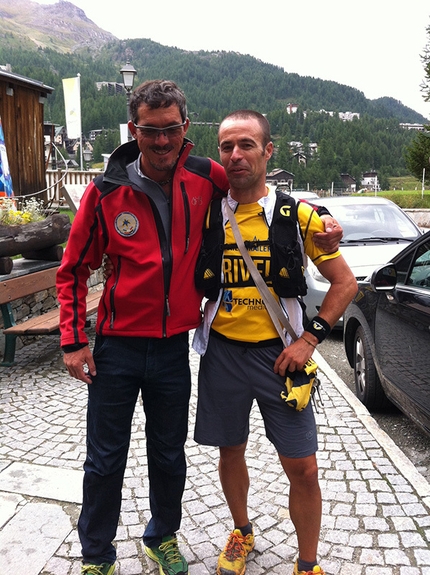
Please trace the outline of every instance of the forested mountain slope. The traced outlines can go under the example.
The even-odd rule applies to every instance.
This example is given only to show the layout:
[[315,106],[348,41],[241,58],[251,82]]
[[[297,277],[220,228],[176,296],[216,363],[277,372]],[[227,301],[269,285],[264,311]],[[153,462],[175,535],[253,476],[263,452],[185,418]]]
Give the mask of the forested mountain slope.
[[[122,82],[120,69],[129,59],[137,71],[135,85],[147,79],[168,78],[177,82],[186,93],[191,121],[198,122],[217,122],[229,111],[240,108],[252,108],[268,115],[277,147],[277,155],[272,164],[282,160],[282,167],[297,172],[300,179],[304,168],[295,166],[290,141],[301,141],[305,147],[314,140],[325,152],[323,165],[320,156],[309,157],[304,181],[318,165],[318,185],[340,177],[340,173],[345,171],[357,176],[364,170],[377,169],[383,174],[398,175],[404,171],[403,152],[414,135],[398,127],[400,122],[421,123],[426,121],[424,117],[389,96],[375,100],[368,100],[361,91],[338,83],[286,72],[281,68],[249,56],[230,52],[190,52],[177,48],[164,46],[147,39],[118,40],[89,20],[83,11],[66,1],[51,5],[40,5],[29,0],[0,0],[0,65],[10,64],[13,72],[41,81],[55,89],[45,105],[45,120],[61,125],[65,123],[62,79],[81,74],[82,129],[85,135],[94,129],[118,130],[119,124],[126,121],[125,94],[112,95],[107,89],[97,90],[96,82]],[[193,125],[189,134],[197,142],[196,153],[216,157],[216,131]],[[338,119],[337,112],[360,113],[360,120],[346,123]],[[293,118],[285,112],[288,103],[299,105],[298,112]],[[335,112],[334,117],[321,113],[321,110]]]

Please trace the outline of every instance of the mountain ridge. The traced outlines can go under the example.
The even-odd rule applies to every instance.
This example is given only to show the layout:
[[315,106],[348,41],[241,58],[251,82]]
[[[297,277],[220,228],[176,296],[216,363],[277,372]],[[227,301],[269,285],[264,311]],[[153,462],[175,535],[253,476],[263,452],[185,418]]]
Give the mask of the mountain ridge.
[[[337,82],[287,72],[282,68],[248,55],[221,51],[191,51],[161,45],[148,39],[136,39],[120,40],[110,33],[103,30],[87,17],[84,11],[67,0],[61,0],[55,4],[43,5],[31,0],[0,0],[0,65],[12,64],[12,70],[24,75],[37,73],[39,78],[57,89],[58,83],[34,63],[35,58],[28,58],[28,65],[17,65],[16,51],[45,54],[46,68],[55,69],[58,74],[74,75],[70,71],[81,54],[86,58],[86,64],[92,59],[96,68],[98,58],[106,61],[103,77],[100,66],[97,81],[122,82],[118,72],[127,59],[131,60],[138,71],[137,81],[161,76],[173,79],[183,88],[192,107],[197,108],[207,107],[220,114],[238,107],[253,107],[266,112],[277,108],[284,108],[287,103],[298,103],[302,110],[331,110],[367,113],[375,117],[396,117],[400,122],[427,123],[427,118],[393,98],[387,96],[373,100],[367,99],[362,91]],[[68,62],[52,62],[53,58],[48,56],[50,50],[68,57]],[[213,92],[223,91],[225,106],[215,105]],[[1,58],[10,58],[13,62],[1,61]]]
[[48,5],[36,3],[31,0],[16,0],[12,3],[8,0],[0,0],[0,20],[1,26],[0,39],[13,35],[24,42],[25,47],[31,49],[33,43],[34,48],[50,48],[64,53],[71,52],[88,47],[98,49],[109,41],[118,40],[112,33],[103,30],[87,17],[84,11],[67,0],[61,0],[57,3]]

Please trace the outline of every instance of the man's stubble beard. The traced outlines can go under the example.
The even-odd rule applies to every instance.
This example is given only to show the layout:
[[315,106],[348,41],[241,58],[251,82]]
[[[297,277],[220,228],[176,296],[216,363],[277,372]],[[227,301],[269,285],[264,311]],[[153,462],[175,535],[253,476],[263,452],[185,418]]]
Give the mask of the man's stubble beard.
[[167,164],[163,165],[157,164],[151,161],[150,163],[151,167],[157,171],[164,172],[168,171],[168,172],[172,171],[175,166],[176,162],[176,161],[172,163],[169,165]]
[[157,161],[153,158],[148,158],[150,164],[153,169],[157,171],[164,172],[171,172],[175,166],[176,164],[177,158],[169,164],[163,164],[162,161],[162,156],[161,156],[159,161]]

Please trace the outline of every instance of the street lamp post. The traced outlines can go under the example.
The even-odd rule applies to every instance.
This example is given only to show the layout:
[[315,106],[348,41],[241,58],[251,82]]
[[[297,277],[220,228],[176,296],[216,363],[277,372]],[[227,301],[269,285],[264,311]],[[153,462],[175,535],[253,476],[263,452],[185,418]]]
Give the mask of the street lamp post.
[[92,157],[92,153],[90,149],[89,148],[85,148],[83,151],[83,156],[84,160],[86,163],[86,168],[88,172],[89,170],[89,164],[91,161]]
[[123,79],[123,84],[126,91],[127,103],[127,121],[131,120],[130,119],[130,98],[135,76],[137,72],[134,67],[130,63],[128,59],[126,65],[121,68],[120,72]]

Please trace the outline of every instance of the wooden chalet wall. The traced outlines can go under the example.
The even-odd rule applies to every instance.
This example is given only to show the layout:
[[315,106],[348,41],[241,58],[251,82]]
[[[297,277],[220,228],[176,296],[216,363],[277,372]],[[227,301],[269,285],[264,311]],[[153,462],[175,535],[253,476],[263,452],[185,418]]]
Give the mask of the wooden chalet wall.
[[2,123],[13,188],[15,197],[33,194],[46,188],[45,167],[44,132],[44,103],[48,95],[54,90],[40,82],[21,76],[0,69],[0,115]]

